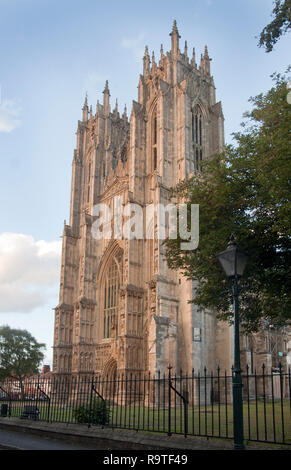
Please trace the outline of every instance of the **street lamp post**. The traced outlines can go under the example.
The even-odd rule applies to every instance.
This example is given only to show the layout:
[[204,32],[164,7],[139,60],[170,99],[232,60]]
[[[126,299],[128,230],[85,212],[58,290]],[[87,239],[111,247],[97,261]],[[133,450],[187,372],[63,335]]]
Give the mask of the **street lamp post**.
[[239,317],[238,290],[238,280],[243,274],[247,261],[247,255],[239,249],[232,235],[228,244],[227,249],[218,255],[217,257],[227,277],[232,280],[232,287],[234,311],[234,365],[232,381],[233,387],[233,409],[234,431],[234,449],[239,450],[244,450],[243,419],[242,383],[240,359]]

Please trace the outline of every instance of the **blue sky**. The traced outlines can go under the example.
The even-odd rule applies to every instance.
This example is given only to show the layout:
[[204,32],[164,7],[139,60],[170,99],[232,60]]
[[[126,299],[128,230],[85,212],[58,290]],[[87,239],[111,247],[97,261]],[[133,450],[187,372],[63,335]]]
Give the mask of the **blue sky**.
[[105,79],[109,80],[112,105],[117,99],[121,110],[125,103],[130,114],[132,99],[137,99],[137,86],[145,44],[158,58],[161,44],[169,51],[172,22],[176,18],[181,39],[179,47],[184,48],[184,40],[188,41],[188,52],[194,45],[198,59],[207,43],[218,99],[222,101],[225,120],[226,143],[231,142],[231,133],[238,130],[244,112],[250,108],[248,98],[271,87],[271,72],[284,72],[290,61],[290,34],[283,37],[269,55],[258,47],[256,37],[271,18],[273,0],[246,0],[130,1],[58,0],[0,0],[0,157],[1,161],[0,182],[0,263],[0,323],[27,329],[39,340],[47,344],[46,361],[50,363],[53,331],[53,307],[58,303],[58,291],[60,240],[64,219],[69,219],[71,168],[77,122],[81,117],[81,110],[86,90],[94,110],[97,99],[102,100]]

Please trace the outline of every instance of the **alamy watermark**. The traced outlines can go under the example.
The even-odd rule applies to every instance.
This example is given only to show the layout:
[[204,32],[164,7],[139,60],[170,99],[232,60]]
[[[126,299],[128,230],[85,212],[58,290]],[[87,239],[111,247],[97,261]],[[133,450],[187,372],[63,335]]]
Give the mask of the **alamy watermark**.
[[181,240],[180,246],[181,250],[193,250],[197,248],[199,243],[199,204],[194,204],[188,205],[183,203],[178,205],[171,203],[166,205],[160,204],[149,204],[144,207],[135,203],[131,203],[123,204],[121,196],[115,196],[111,205],[103,203],[97,204],[92,208],[92,215],[97,217],[92,226],[92,235],[94,239],[152,239],[165,240],[166,238],[173,239],[178,239],[178,233]]

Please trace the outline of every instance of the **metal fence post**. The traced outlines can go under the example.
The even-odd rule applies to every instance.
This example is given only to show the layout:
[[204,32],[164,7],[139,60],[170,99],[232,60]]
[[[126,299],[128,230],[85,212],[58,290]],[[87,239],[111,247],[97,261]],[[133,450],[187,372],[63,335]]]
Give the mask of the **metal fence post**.
[[92,375],[91,384],[90,394],[89,411],[88,428],[92,427],[91,426],[91,421],[92,405],[92,400],[94,385],[94,375]]
[[284,444],[285,442],[285,437],[284,420],[284,416],[283,397],[283,384],[282,369],[282,365],[280,361],[279,365],[280,383],[280,394],[281,412],[282,431],[282,438]]
[[169,364],[168,368],[169,372],[168,373],[168,432],[168,436],[170,436],[172,435],[171,430],[171,370],[172,368]]
[[233,409],[234,431],[234,450],[244,450],[244,440],[243,417],[242,385],[241,369],[240,360],[240,347],[239,324],[238,294],[238,287],[237,276],[233,280],[233,288],[234,310],[234,367],[232,379],[233,389]]

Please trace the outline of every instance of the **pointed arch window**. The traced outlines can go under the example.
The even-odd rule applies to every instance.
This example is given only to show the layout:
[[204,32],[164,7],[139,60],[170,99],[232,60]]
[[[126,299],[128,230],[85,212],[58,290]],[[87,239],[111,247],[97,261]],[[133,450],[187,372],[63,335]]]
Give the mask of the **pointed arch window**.
[[200,106],[196,105],[192,111],[192,141],[194,160],[194,168],[199,171],[201,170],[201,162],[204,157],[203,142],[203,117],[202,112]]
[[90,190],[91,174],[92,164],[93,163],[89,162],[87,170],[87,203],[89,203],[90,199]]
[[118,255],[113,257],[107,269],[104,277],[103,288],[103,322],[102,335],[104,339],[113,337],[116,331],[117,327],[118,308],[119,302],[119,290],[122,283],[122,254],[121,251]]
[[152,123],[152,164],[153,170],[156,170],[157,168],[157,108],[155,108],[153,112]]

